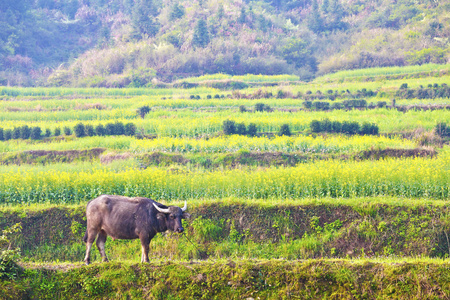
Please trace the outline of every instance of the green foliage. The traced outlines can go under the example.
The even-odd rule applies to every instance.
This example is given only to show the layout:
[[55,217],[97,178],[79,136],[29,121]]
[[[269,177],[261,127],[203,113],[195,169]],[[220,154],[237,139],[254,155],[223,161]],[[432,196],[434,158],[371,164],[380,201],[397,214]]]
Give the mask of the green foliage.
[[29,139],[31,134],[31,128],[26,125],[22,125],[24,126],[20,127],[20,138],[25,139]]
[[229,120],[225,120],[224,122],[223,120],[223,124],[222,128],[225,135],[229,135],[237,133],[236,132],[236,126],[235,121]]
[[443,137],[450,137],[450,128],[446,123],[442,122],[440,123],[438,123],[435,127],[435,131],[438,136]]
[[92,136],[96,135],[95,129],[94,129],[93,125],[89,124],[85,125],[85,131],[84,129],[86,136]]
[[159,22],[157,21],[155,17],[157,14],[157,10],[152,0],[138,0],[134,7],[132,16],[131,20],[132,20],[133,27],[137,35],[141,37],[146,36],[150,36],[150,37],[154,36],[159,32],[160,26]]
[[210,40],[209,34],[206,21],[202,18],[200,19],[199,19],[195,27],[192,42],[193,46],[204,47],[209,44]]
[[[36,126],[35,126],[31,128],[30,138],[34,140],[37,140],[41,138],[42,136],[42,132],[40,127]],[[46,133],[47,135],[47,132]]]
[[247,128],[247,132],[248,136],[252,137],[257,135],[257,131],[258,131],[256,124],[252,123],[250,123]]
[[21,268],[16,264],[20,256],[20,248],[12,248],[11,238],[17,237],[18,234],[20,234],[22,228],[20,223],[16,223],[16,224],[3,230],[2,229],[2,234],[0,237],[0,279],[6,279],[10,280],[16,278],[19,274]]
[[151,108],[149,106],[145,105],[146,106],[142,106],[137,109],[137,114],[143,119],[144,119],[146,114],[148,114],[151,110]]
[[172,7],[169,16],[169,20],[173,21],[182,18],[185,14],[185,7],[178,3],[175,3]]
[[77,123],[79,124],[75,125],[74,130],[75,136],[81,138],[79,137],[84,137],[86,135],[85,131],[85,127],[83,123]]
[[124,130],[124,134],[128,136],[134,136],[136,132],[136,127],[134,123],[128,123],[126,124],[125,125]]
[[291,131],[289,125],[290,124],[283,124],[280,129],[278,133],[279,136],[289,136],[291,135]]
[[61,132],[61,131],[60,127],[56,127],[54,131],[54,136],[60,136]]
[[71,129],[68,127],[66,125],[63,129],[64,134],[67,135],[71,135],[72,133]]
[[102,136],[106,135],[106,130],[104,126],[102,125],[104,124],[97,124],[99,125],[95,126],[95,132],[97,136]]

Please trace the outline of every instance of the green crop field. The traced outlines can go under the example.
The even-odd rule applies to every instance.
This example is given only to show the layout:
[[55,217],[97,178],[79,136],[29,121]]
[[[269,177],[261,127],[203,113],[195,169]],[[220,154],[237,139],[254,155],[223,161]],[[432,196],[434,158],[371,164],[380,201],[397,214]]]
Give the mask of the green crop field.
[[[293,76],[229,76],[221,74],[185,79],[195,88],[182,88],[182,82],[160,88],[101,89],[0,87],[0,229],[6,230],[0,240],[0,292],[9,299],[75,296],[79,298],[120,298],[177,299],[200,298],[247,298],[276,299],[287,298],[374,299],[449,299],[450,215],[450,100],[447,96],[448,65],[425,65],[420,67],[388,68],[340,72],[306,83]],[[192,217],[183,221],[187,234],[158,234],[151,243],[151,264],[139,264],[140,241],[107,240],[106,251],[112,263],[101,263],[96,249],[92,250],[93,266],[82,266],[85,248],[82,238],[86,229],[85,204],[101,194],[148,197],[169,205],[182,205],[185,199]],[[221,86],[226,81],[246,83],[239,90]],[[167,286],[160,285],[157,280],[166,280]],[[369,125],[377,129],[369,132]]]

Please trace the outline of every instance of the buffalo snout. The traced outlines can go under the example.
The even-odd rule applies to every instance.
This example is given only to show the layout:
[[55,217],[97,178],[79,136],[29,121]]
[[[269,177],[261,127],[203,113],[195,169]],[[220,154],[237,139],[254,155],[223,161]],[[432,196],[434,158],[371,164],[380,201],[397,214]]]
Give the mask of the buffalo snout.
[[180,233],[182,233],[184,231],[183,227],[179,227],[175,229],[175,232]]

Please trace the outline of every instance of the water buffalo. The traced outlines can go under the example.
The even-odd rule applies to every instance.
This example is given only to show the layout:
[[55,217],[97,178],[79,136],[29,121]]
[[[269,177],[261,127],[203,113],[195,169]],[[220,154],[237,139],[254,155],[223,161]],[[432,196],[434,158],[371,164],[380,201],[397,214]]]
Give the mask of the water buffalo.
[[186,200],[183,208],[172,206],[168,207],[153,200],[142,197],[137,197],[133,198],[115,195],[102,195],[88,202],[86,207],[87,229],[83,240],[86,244],[86,255],[84,260],[86,264],[90,264],[90,251],[93,243],[97,237],[96,243],[103,261],[108,261],[105,251],[105,243],[108,235],[115,239],[133,239],[140,238],[142,250],[141,262],[149,262],[148,254],[150,241],[158,232],[162,232],[169,230],[179,233],[183,232],[181,219],[191,216],[186,212],[187,205]]

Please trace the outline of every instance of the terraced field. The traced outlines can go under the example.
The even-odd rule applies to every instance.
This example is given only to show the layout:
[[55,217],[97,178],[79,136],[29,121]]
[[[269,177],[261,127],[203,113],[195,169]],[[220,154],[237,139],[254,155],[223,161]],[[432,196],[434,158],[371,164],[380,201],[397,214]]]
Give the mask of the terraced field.
[[[172,299],[201,298],[300,298],[371,299],[378,298],[425,299],[450,298],[449,232],[450,168],[450,99],[445,96],[448,66],[424,66],[422,70],[376,70],[337,74],[308,83],[297,82],[293,77],[252,77],[226,78],[221,75],[186,80],[193,88],[169,86],[159,89],[118,89],[0,88],[0,205],[0,229],[10,228],[4,235],[5,248],[21,249],[20,254],[2,251],[2,257],[15,257],[11,263],[2,258],[0,289],[6,298],[29,297],[126,298]],[[193,218],[184,221],[186,235],[160,234],[151,242],[151,265],[139,265],[139,241],[107,240],[107,254],[114,263],[101,264],[99,255],[93,251],[94,265],[87,267],[81,265],[85,250],[82,240],[86,226],[85,203],[103,193],[148,197],[169,205],[179,205],[186,199]],[[342,126],[338,132],[333,125],[316,130],[314,121]],[[239,90],[228,89],[227,81],[241,82]],[[363,129],[370,125],[376,126],[378,132],[369,134]],[[15,223],[21,223],[21,229],[10,229]]]

